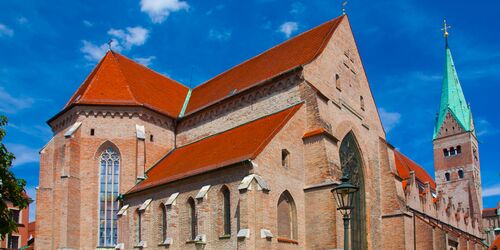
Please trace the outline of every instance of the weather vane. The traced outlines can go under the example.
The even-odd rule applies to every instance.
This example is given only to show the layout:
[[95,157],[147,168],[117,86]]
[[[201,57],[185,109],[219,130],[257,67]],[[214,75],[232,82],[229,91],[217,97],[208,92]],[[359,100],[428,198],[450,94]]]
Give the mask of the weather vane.
[[344,1],[342,4],[342,14],[345,15],[346,13],[346,8],[345,8],[348,2],[349,1]]
[[450,30],[451,26],[447,25],[446,19],[444,19],[444,27],[441,29],[444,33],[444,37],[447,38],[449,34],[448,31],[449,28]]
[[107,44],[108,44],[108,49],[111,50],[113,41],[113,39],[110,39]]

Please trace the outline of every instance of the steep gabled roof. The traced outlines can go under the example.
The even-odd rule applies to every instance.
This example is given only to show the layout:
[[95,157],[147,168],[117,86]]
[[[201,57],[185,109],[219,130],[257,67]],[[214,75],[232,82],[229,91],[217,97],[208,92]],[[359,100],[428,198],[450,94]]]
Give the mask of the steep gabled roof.
[[499,216],[497,214],[497,210],[500,209],[500,208],[496,209],[498,208],[485,208],[484,210],[483,208],[482,215],[483,218],[491,217],[495,217]]
[[144,106],[172,117],[178,117],[189,89],[181,84],[149,69],[142,65],[133,61],[118,53],[113,51],[108,51],[104,57],[95,68],[67,103],[65,108],[76,104],[109,105]]
[[188,114],[228,97],[229,96],[257,85],[271,78],[287,72],[298,67],[309,63],[317,57],[323,50],[336,29],[345,16],[343,15],[314,28],[268,50],[263,53],[244,62],[232,68],[199,86],[194,88],[185,113]]
[[470,108],[466,102],[453,60],[450,49],[446,42],[445,55],[445,66],[442,87],[440,106],[440,108],[434,131],[433,139],[436,139],[448,112],[453,116],[464,131],[472,131],[472,116]]
[[176,149],[172,151],[147,172],[147,179],[141,182],[128,192],[131,193],[171,182],[177,180],[209,171],[247,160],[254,159],[297,111],[301,107],[301,103],[285,110],[226,131],[203,139]]
[[[410,178],[410,172],[414,170],[415,174],[416,180],[422,184],[429,182],[431,189],[436,190],[436,184],[433,178],[419,165],[404,155],[400,152],[394,149],[395,162],[398,174],[403,180]],[[406,187],[406,183],[403,183],[403,187]]]

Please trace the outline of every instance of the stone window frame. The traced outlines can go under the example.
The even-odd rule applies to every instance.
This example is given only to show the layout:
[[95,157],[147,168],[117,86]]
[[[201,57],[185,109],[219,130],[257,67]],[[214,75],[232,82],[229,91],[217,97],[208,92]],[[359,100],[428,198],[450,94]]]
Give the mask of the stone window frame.
[[[118,221],[119,203],[113,198],[111,198],[111,211],[108,215],[107,202],[102,199],[110,195],[114,198],[113,193],[117,196],[119,194],[120,186],[121,155],[119,149],[114,144],[106,142],[101,148],[98,159],[99,171],[98,216],[98,246],[114,246],[117,244],[118,236]],[[107,242],[108,238],[106,233],[108,229],[112,230],[110,235],[111,241]],[[101,221],[104,221],[104,228],[103,237],[101,237]],[[109,184],[107,181],[111,173],[111,191],[108,190]],[[109,215],[111,222],[110,227],[108,228],[107,219]],[[108,154],[107,158],[104,163],[103,157]],[[105,167],[106,172],[103,176],[102,172]],[[102,191],[103,184],[106,190],[103,193]],[[108,170],[109,166],[112,169],[110,174]],[[103,201],[105,203],[103,209],[102,205]],[[104,211],[104,215],[101,215],[102,210]],[[104,183],[102,183],[102,178],[104,178]],[[109,161],[111,161],[111,165],[109,165]],[[116,191],[114,186],[116,183]],[[116,237],[114,237],[114,233],[116,233]]]
[[189,197],[186,202],[188,213],[187,212],[189,219],[188,228],[188,232],[190,236],[188,241],[194,241],[196,238],[198,234],[198,222],[196,206],[196,202],[194,198],[193,197]]
[[[288,190],[284,190],[278,198],[276,210],[277,214],[276,219],[277,217],[277,231],[278,241],[285,242],[292,241],[296,241],[298,238],[297,212],[296,204],[292,196]],[[289,219],[289,232],[285,236],[282,229],[280,231],[280,221],[281,219],[279,211],[280,204],[282,204],[282,202],[286,202],[286,205],[288,205],[289,211],[289,217],[284,219]]]
[[[9,234],[7,238],[6,236],[6,245],[10,250],[10,248],[14,249],[18,249],[20,246],[21,248],[21,236],[18,234]],[[13,247],[15,246],[12,246],[12,239],[13,237],[17,237],[17,248]]]
[[22,213],[20,209],[16,208],[9,208],[9,210],[12,215],[13,219],[14,219],[13,211],[16,211],[17,213],[17,219],[16,223],[19,225],[22,224]]

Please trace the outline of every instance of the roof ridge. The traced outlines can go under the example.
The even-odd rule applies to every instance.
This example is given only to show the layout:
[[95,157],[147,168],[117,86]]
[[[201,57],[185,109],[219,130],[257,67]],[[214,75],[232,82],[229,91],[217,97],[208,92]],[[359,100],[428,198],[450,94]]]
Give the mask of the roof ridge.
[[178,81],[172,78],[158,72],[140,63],[139,63],[132,59],[127,57],[126,56],[119,53],[112,51],[115,53],[119,56],[136,64],[136,65],[141,67],[155,74],[159,75],[168,79],[186,88],[186,89],[190,89],[189,87]]
[[[96,66],[81,84],[65,105],[64,107],[67,107],[73,103],[77,103],[78,102],[77,98],[78,98],[77,94],[79,93],[80,89],[85,88],[82,93],[79,94],[80,97],[83,97],[88,90],[95,77],[100,71],[102,67],[103,62],[104,62],[109,51],[108,51],[102,59],[101,57],[101,59]],[[86,85],[87,81],[89,81],[88,84],[87,83]]]
[[[226,73],[234,69],[239,67],[252,60],[259,57],[268,52],[287,43],[288,43],[297,39],[303,35],[313,31],[314,30],[327,24],[335,21],[343,17],[345,15],[342,15],[342,16],[334,18],[314,27],[314,28],[307,30],[293,37],[275,45],[252,57],[239,63],[234,66],[229,68],[199,85],[194,88],[193,89],[193,90],[201,87],[212,81],[221,77]],[[327,35],[328,36],[330,36],[331,30],[333,27],[333,25]],[[318,56],[315,53],[315,56],[311,61]],[[323,44],[322,42],[322,47],[324,47]]]
[[122,66],[119,61],[115,56],[114,51],[110,50],[113,56],[113,58],[122,76],[126,82],[127,82],[126,87],[134,102],[135,101],[136,103],[140,103],[135,96],[133,92],[130,88],[131,83],[127,77],[125,75],[122,69]]
[[[318,49],[314,56],[308,63],[309,63],[315,60],[323,51],[326,46],[328,42],[331,38],[333,34],[337,29],[337,26],[332,26],[327,34],[324,38],[321,45]],[[346,17],[346,14],[344,14],[339,17],[333,19],[329,21],[324,23],[325,24],[329,22],[332,22],[338,19],[339,23],[340,22]],[[320,26],[324,24],[319,25]]]

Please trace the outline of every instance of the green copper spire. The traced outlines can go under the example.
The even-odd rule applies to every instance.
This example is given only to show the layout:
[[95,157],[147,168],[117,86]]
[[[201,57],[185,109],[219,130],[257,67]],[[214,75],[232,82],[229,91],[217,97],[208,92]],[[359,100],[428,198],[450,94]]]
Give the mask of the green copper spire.
[[446,41],[445,54],[445,66],[442,87],[441,99],[439,113],[437,119],[433,137],[435,140],[448,112],[453,116],[463,129],[465,131],[473,131],[471,110],[467,104],[460,84],[447,40],[448,35],[446,23],[445,24],[445,37]]

